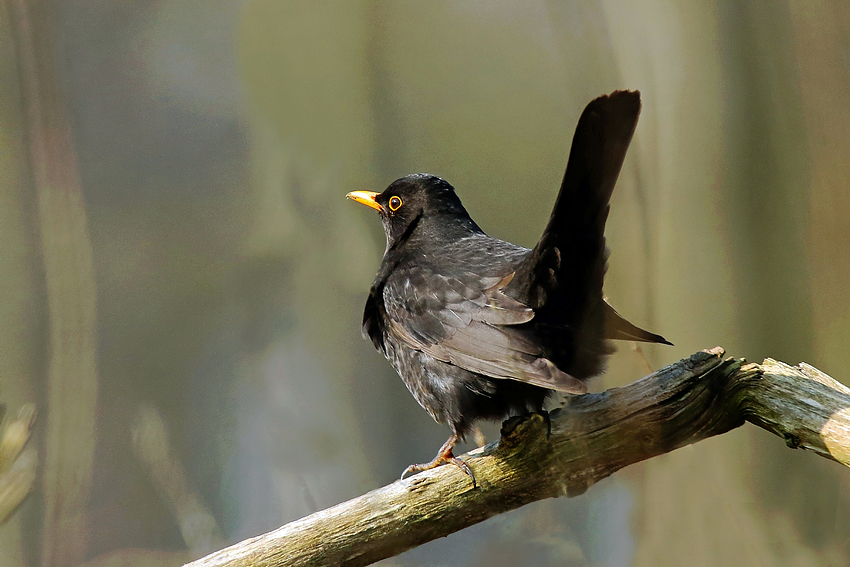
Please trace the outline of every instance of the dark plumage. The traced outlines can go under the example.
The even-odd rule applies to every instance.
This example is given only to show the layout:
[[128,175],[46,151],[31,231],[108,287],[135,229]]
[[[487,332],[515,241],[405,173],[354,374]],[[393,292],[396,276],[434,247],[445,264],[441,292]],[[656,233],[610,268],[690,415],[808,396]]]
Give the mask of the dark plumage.
[[475,420],[500,420],[510,415],[541,410],[551,392],[585,393],[585,380],[602,372],[606,356],[613,351],[609,338],[670,344],[662,337],[638,328],[619,316],[603,297],[602,289],[607,257],[604,234],[610,198],[638,119],[641,103],[638,92],[618,91],[590,102],[579,120],[562,186],[549,222],[538,244],[531,250],[487,236],[469,216],[450,184],[434,175],[416,174],[398,179],[381,194],[359,191],[347,195],[379,211],[387,238],[386,252],[366,302],[362,331],[389,360],[420,405],[438,422],[447,423],[454,433],[431,463],[410,466],[405,472],[430,468],[449,461],[459,465],[475,480],[467,465],[452,455],[453,445],[467,434]]

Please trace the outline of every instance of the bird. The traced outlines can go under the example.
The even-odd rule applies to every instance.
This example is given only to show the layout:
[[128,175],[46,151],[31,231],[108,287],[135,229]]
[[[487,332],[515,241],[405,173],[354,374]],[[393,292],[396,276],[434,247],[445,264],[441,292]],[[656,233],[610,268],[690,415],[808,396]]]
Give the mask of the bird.
[[476,479],[469,466],[452,452],[480,419],[494,421],[540,411],[553,393],[585,394],[587,380],[603,373],[606,358],[614,351],[611,339],[672,344],[661,336],[639,328],[620,316],[602,295],[608,255],[604,233],[611,195],[637,123],[641,107],[640,92],[621,90],[594,99],[584,109],[576,127],[563,180],[550,218],[537,244],[531,250],[487,235],[471,218],[450,183],[432,174],[411,174],[394,181],[383,192],[351,191],[345,196],[378,211],[386,237],[386,249],[363,310],[362,333],[396,370],[415,399],[437,422],[447,424],[453,433],[430,462],[408,466],[400,477],[451,462],[465,472],[476,486]]

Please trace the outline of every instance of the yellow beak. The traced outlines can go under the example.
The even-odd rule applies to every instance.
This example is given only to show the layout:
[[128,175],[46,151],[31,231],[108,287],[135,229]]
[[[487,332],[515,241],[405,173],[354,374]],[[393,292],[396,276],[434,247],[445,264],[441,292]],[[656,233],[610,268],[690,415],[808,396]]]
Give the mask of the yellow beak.
[[380,211],[382,208],[375,200],[379,193],[367,191],[355,191],[347,193],[346,197],[372,208]]

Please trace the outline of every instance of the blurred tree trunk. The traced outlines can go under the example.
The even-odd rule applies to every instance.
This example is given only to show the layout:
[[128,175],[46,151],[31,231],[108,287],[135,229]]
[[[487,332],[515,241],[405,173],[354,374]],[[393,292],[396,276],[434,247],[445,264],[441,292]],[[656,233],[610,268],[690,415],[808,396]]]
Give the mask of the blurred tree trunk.
[[41,564],[47,567],[78,566],[85,555],[88,540],[87,507],[96,437],[95,424],[98,380],[96,365],[96,298],[91,246],[87,229],[82,190],[62,95],[53,66],[53,46],[48,19],[50,2],[27,2],[23,0],[8,0],[7,7],[15,39],[32,179],[37,199],[49,318],[49,363],[47,379],[46,424],[42,478],[43,517],[41,537]]
[[[834,0],[809,4],[789,2],[803,119],[807,131],[805,157],[809,171],[807,224],[804,239],[807,245],[812,325],[812,357],[825,369],[845,368],[850,362],[847,340],[850,335],[850,288],[847,284],[850,279],[850,162],[850,70],[847,57],[850,32],[850,3]],[[813,538],[817,545],[835,546],[837,540],[846,554],[846,528],[850,521],[850,477],[830,471],[829,481],[822,484],[822,495],[815,507],[805,500],[797,504],[810,531],[822,525],[821,515],[831,520]],[[827,470],[817,466],[817,475]]]
[[[652,1],[630,9],[613,0],[605,3],[624,84],[643,92],[644,109],[631,152],[638,152],[640,176],[652,205],[648,225],[659,233],[660,260],[655,274],[640,265],[645,256],[630,253],[625,261],[628,275],[645,273],[657,282],[659,331],[674,327],[676,346],[688,348],[696,340],[722,341],[751,358],[767,355],[825,363],[813,350],[812,284],[831,280],[807,272],[806,251],[808,170],[806,109],[827,115],[833,139],[847,136],[847,123],[830,114],[835,107],[847,107],[819,83],[804,66],[825,53],[841,53],[839,39],[846,4],[830,3],[829,13],[815,13],[793,4],[759,3],[734,6],[715,2],[680,5]],[[834,529],[821,513],[836,505],[825,502],[805,506],[823,493],[802,479],[816,471],[827,487],[843,474],[815,460],[804,460],[775,443],[758,443],[759,431],[728,434],[701,446],[700,452],[678,451],[637,467],[644,483],[634,521],[637,531],[636,564],[782,564],[792,551],[799,565],[821,565],[842,554]],[[615,204],[609,223],[613,251],[611,275],[605,282],[610,296],[615,299],[622,242],[634,248],[637,239],[614,241],[618,233],[636,234],[640,228],[621,220]],[[837,221],[847,206],[831,203],[835,223],[813,220],[833,258]],[[832,293],[815,302],[836,319],[847,319],[835,306],[847,304],[845,286],[832,286]],[[788,40],[803,23],[816,35],[823,21],[832,21],[833,33],[819,36],[820,46],[809,37],[796,44]],[[848,77],[835,72],[837,61],[814,65],[835,89],[843,89]],[[836,166],[847,152],[834,145],[829,152],[809,151]],[[789,473],[805,489],[788,491]],[[837,185],[823,190],[824,199],[841,191]],[[758,457],[772,463],[772,467],[752,467]],[[820,97],[806,103],[806,89]],[[819,549],[815,542],[830,543]]]
[[[46,371],[43,337],[46,330],[43,272],[34,218],[36,205],[28,165],[21,112],[20,89],[14,42],[5,39],[11,37],[8,2],[0,2],[0,53],[0,161],[0,295],[2,302],[0,313],[0,404],[6,404],[7,421],[13,420],[19,408],[26,404],[35,403],[38,390],[33,379]],[[35,542],[35,536],[28,537],[27,520],[35,516],[37,499],[30,496],[5,522],[0,523],[0,565],[14,567],[25,566],[28,555],[27,542]],[[37,443],[35,439],[29,443],[29,450],[37,451]]]
[[850,4],[838,1],[809,4],[790,3],[803,116],[808,131],[806,159],[809,171],[807,233],[814,335],[813,348],[818,360],[828,368],[838,368],[850,364],[850,351],[847,347],[847,338],[850,334],[850,318],[847,311],[834,307],[850,305],[850,253],[850,225],[847,215],[850,210],[850,121],[850,67],[847,63],[847,39],[850,35]]

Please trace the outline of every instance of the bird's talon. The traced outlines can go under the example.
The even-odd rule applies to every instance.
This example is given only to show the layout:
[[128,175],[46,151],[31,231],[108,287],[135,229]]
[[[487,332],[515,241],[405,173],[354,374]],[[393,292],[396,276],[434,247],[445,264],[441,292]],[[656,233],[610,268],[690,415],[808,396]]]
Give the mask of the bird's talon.
[[477,488],[477,484],[476,479],[471,469],[466,462],[452,455],[447,461],[455,465],[463,471],[471,480],[473,484],[473,488]]
[[473,487],[477,487],[475,477],[470,467],[463,461],[454,456],[452,452],[455,444],[459,441],[460,437],[458,434],[454,434],[443,445],[433,460],[428,463],[409,465],[402,473],[401,477],[402,481],[408,473],[429,470],[437,467],[445,463],[452,463],[463,471],[473,481]]

